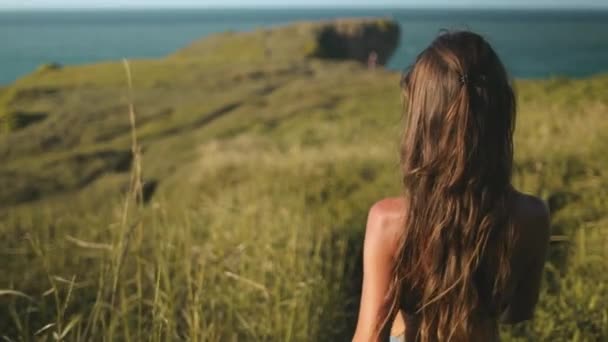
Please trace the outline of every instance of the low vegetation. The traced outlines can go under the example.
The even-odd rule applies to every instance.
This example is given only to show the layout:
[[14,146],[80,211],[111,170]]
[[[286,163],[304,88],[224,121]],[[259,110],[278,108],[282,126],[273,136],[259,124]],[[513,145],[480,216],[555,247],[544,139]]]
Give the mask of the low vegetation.
[[[348,341],[354,328],[361,279],[360,254],[367,208],[378,198],[399,195],[398,143],[403,120],[398,74],[380,69],[371,72],[357,62],[315,59],[276,47],[267,59],[247,56],[255,49],[241,49],[238,41],[225,49],[186,49],[164,59],[131,61],[133,84],[129,89],[124,66],[118,62],[81,66],[45,67],[0,91],[0,113],[40,114],[44,117],[0,133],[0,251],[0,335],[7,340],[59,340]],[[519,102],[514,183],[519,189],[545,198],[552,211],[553,240],[541,298],[534,322],[502,328],[505,341],[602,341],[608,339],[608,166],[608,75],[583,79],[515,80]],[[128,104],[136,106],[137,143],[133,144]],[[221,35],[193,45],[198,47],[223,39]]]

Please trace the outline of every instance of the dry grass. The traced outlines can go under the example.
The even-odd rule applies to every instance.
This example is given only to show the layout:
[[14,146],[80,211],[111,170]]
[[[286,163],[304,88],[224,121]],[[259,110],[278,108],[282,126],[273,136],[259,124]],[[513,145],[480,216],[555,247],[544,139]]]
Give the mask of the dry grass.
[[[312,64],[308,68],[321,71],[297,78],[262,96],[246,90],[212,98],[212,109],[224,105],[224,99],[246,98],[242,106],[207,126],[155,139],[166,127],[188,127],[187,115],[155,123],[153,128],[141,123],[138,77],[148,69],[136,69],[124,62],[128,99],[121,107],[120,118],[129,128],[129,135],[118,140],[130,143],[131,163],[129,175],[107,173],[79,191],[21,205],[0,213],[2,272],[6,275],[0,282],[0,335],[7,340],[200,341],[347,341],[353,331],[360,286],[360,253],[366,210],[376,199],[398,193],[399,176],[396,163],[399,120],[398,75],[380,72],[371,74],[350,65]],[[608,214],[608,142],[604,117],[608,100],[588,97],[579,89],[606,90],[602,78],[576,81],[529,81],[520,83],[520,115],[517,132],[515,186],[544,198],[551,204],[555,236],[535,322],[506,328],[501,332],[506,341],[601,341],[608,338],[608,299],[606,251]],[[142,193],[147,181],[161,180],[157,193],[145,204]],[[21,172],[38,163],[36,154],[10,165]],[[578,95],[561,104],[563,93]],[[200,113],[194,103],[185,112]]]

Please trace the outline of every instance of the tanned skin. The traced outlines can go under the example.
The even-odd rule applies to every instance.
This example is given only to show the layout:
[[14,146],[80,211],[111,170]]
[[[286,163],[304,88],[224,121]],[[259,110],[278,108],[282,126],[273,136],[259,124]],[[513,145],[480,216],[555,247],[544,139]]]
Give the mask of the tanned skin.
[[[381,324],[380,320],[386,316],[385,297],[388,291],[399,235],[403,231],[407,202],[407,198],[386,198],[375,203],[369,211],[365,233],[363,267],[364,276],[358,321],[353,342],[363,342],[388,341],[389,335],[397,336],[402,334],[408,329],[401,310],[394,319],[392,327],[388,324],[378,337],[375,328]],[[511,324],[532,319],[535,306],[538,300],[543,268],[546,257],[550,234],[550,221],[548,209],[540,199],[513,190],[514,211],[512,217],[517,238],[513,252],[511,276],[507,289],[509,301],[500,318],[502,323]],[[474,334],[476,340],[488,341],[488,336],[498,340],[498,322],[489,321],[479,326]]]

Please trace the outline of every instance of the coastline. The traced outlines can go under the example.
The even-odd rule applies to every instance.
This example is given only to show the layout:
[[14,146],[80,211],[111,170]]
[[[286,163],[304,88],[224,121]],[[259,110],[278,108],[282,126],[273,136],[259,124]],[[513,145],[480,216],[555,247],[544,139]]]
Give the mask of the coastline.
[[[418,50],[441,28],[470,28],[486,34],[503,53],[508,68],[516,78],[537,79],[562,76],[576,78],[585,77],[608,71],[603,61],[608,54],[608,45],[592,38],[593,32],[608,31],[608,10],[553,10],[521,9],[517,10],[452,8],[447,10],[431,9],[383,8],[328,8],[307,8],[296,11],[278,8],[257,10],[245,9],[176,9],[150,10],[132,9],[120,10],[112,9],[92,10],[0,11],[0,26],[8,36],[18,36],[29,43],[27,49],[10,41],[3,42],[4,50],[0,54],[3,61],[0,83],[5,85],[30,73],[43,63],[57,62],[67,66],[135,58],[161,58],[196,40],[231,29],[237,32],[247,32],[265,26],[285,25],[293,21],[305,21],[343,17],[384,16],[392,17],[400,23],[405,34],[400,42],[400,47],[388,67],[394,70],[402,70],[410,64]],[[569,25],[563,30],[573,37],[571,42],[557,40],[547,35],[547,40],[554,43],[543,43],[542,37],[535,34],[548,25],[557,37],[561,34],[558,27],[562,25]],[[508,37],[501,33],[510,31],[522,38],[517,44],[511,43]],[[96,45],[81,42],[88,37],[96,37]],[[64,46],[58,50],[52,47],[58,44]],[[418,33],[422,27],[427,33]],[[515,28],[524,25],[520,32]],[[526,25],[534,25],[524,30]]]

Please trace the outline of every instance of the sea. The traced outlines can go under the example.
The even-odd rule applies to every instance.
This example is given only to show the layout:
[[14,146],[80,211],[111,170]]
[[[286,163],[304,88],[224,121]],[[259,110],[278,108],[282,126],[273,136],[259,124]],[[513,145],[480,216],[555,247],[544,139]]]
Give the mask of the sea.
[[394,70],[406,69],[414,60],[416,55],[443,29],[468,29],[483,34],[494,46],[512,76],[519,78],[581,77],[608,72],[608,10],[539,10],[438,9],[373,8],[273,9],[199,9],[62,10],[0,11],[0,84],[8,84],[36,69],[39,65],[50,62],[68,65],[126,58],[152,58],[164,56],[196,40],[218,32],[229,31],[244,31],[287,24],[296,21],[306,21],[346,17],[389,17],[399,22],[401,29],[400,45],[387,66]]

